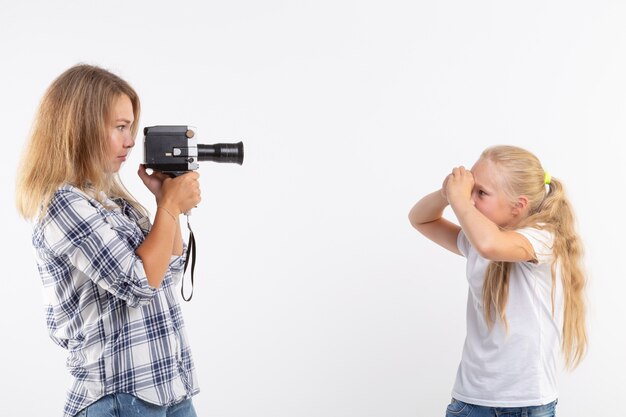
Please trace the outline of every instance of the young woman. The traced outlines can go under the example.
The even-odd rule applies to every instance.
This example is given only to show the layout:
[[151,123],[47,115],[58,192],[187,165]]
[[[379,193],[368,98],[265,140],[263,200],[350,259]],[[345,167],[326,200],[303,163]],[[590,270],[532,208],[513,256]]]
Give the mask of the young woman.
[[[584,293],[586,279],[581,266],[582,244],[575,230],[573,211],[560,182],[546,173],[537,158],[528,151],[513,146],[498,146],[486,149],[471,170],[458,166],[445,179],[441,189],[426,196],[416,203],[409,215],[410,223],[424,235],[449,251],[466,257],[469,288],[467,315],[467,333],[461,361],[446,416],[469,416],[476,417],[501,415],[539,417],[554,416],[557,399],[557,373],[559,350],[563,352],[566,365],[573,368],[582,360],[587,346]],[[443,218],[443,211],[449,204],[458,219],[459,226]]]
[[195,416],[191,397],[198,392],[195,372],[179,304],[173,288],[181,278],[185,252],[178,219],[180,214],[200,203],[198,175],[195,171],[173,179],[159,173],[148,174],[143,167],[138,168],[140,178],[156,199],[157,209],[153,225],[149,222],[146,211],[124,188],[118,176],[120,167],[135,144],[140,108],[139,98],[129,84],[110,72],[95,66],[79,65],[67,70],[50,85],[41,102],[18,176],[17,205],[19,212],[34,223],[33,241],[38,266],[47,300],[46,319],[51,339],[68,351],[67,365],[73,378],[64,409],[64,416],[84,415]]

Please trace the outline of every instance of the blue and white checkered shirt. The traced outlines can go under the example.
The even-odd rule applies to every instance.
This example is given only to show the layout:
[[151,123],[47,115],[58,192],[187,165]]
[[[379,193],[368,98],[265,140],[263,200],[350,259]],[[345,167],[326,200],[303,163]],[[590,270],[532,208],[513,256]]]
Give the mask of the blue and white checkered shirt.
[[51,338],[70,353],[66,364],[73,379],[64,409],[64,416],[69,417],[106,395],[113,393],[128,393],[154,404],[170,405],[190,397],[199,391],[179,303],[173,288],[181,279],[185,256],[172,256],[165,278],[158,290],[149,287],[141,259],[134,253],[151,228],[150,221],[124,199],[105,200],[106,207],[91,196],[70,185],[64,185],[56,192],[42,221],[35,224],[33,242],[46,299],[46,320]]

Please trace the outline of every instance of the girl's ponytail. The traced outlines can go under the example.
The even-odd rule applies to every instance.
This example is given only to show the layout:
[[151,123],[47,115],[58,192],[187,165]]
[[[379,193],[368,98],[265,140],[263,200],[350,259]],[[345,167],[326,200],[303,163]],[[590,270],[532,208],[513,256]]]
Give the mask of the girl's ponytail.
[[566,195],[563,184],[558,180],[552,179],[549,185],[549,192],[537,211],[531,218],[533,222],[548,225],[554,235],[553,251],[555,260],[552,266],[553,284],[552,296],[554,305],[554,288],[557,263],[560,268],[564,299],[562,348],[564,353],[566,365],[570,368],[575,368],[584,357],[588,343],[585,323],[586,307],[584,293],[586,285],[586,278],[582,264],[583,250],[582,242],[575,229],[575,218],[572,206]]

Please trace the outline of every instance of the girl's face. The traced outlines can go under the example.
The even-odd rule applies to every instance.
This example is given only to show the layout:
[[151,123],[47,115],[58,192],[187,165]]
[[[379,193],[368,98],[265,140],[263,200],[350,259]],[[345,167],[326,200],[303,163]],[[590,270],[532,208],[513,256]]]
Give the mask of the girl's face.
[[128,95],[122,94],[114,101],[109,119],[107,125],[110,161],[109,171],[114,173],[119,171],[121,164],[125,161],[128,154],[135,143],[133,136],[131,132],[131,127],[134,121],[134,115],[132,103]]
[[501,227],[508,227],[512,226],[519,221],[519,211],[505,194],[498,180],[502,174],[491,161],[480,158],[471,169],[475,183],[472,192],[472,200],[476,208],[491,221]]

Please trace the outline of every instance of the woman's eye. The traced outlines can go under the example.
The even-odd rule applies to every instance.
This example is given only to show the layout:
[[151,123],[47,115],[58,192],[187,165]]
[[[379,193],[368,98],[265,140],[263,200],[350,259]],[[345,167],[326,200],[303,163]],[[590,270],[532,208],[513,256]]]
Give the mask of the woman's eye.
[[117,126],[117,129],[121,131],[123,131],[125,127],[125,125],[119,125],[121,126]]

